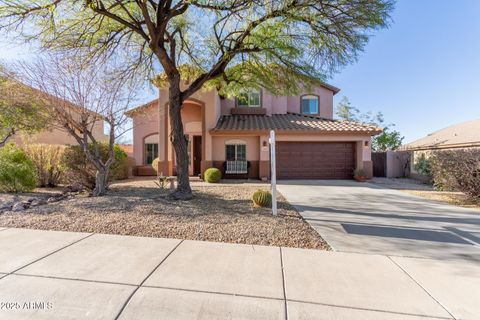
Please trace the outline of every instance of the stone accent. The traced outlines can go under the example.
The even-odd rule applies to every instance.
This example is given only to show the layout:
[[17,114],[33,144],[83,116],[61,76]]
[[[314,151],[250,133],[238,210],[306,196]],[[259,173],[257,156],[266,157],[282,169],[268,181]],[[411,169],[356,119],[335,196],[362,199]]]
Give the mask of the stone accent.
[[27,200],[21,200],[17,198],[9,203],[5,204],[0,207],[0,213],[11,211],[12,212],[22,212],[30,208],[60,201],[73,197],[82,191],[78,188],[72,186],[68,186],[62,193],[58,193],[47,197],[45,195],[41,196],[28,198]]

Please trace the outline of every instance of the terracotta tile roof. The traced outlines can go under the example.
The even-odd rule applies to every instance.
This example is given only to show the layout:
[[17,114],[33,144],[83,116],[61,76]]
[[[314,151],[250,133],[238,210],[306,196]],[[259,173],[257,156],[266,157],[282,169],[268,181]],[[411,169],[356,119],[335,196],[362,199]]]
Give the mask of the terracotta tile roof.
[[270,116],[262,115],[229,115],[221,116],[212,132],[245,131],[265,131],[272,130],[292,132],[301,132],[305,131],[309,132],[338,133],[361,133],[374,135],[382,132],[382,129],[375,126],[362,124],[354,122],[321,118],[317,116],[312,116],[293,113],[285,114],[274,114]]

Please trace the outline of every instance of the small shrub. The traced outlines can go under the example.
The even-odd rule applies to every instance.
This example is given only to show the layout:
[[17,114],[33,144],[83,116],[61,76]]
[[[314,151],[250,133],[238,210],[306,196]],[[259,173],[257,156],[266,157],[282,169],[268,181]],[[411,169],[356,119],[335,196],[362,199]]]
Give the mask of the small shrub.
[[9,144],[0,149],[0,192],[29,192],[33,190],[37,184],[37,180],[34,163],[28,157],[25,152],[17,147],[13,144]]
[[165,189],[166,188],[169,181],[168,177],[163,175],[163,171],[157,178],[158,179],[153,182],[161,189]]
[[427,176],[431,176],[431,162],[429,158],[423,153],[422,152],[414,161],[414,168],[417,173]]
[[152,162],[151,167],[152,165],[152,167],[158,176],[158,170],[159,158],[155,158]]
[[65,146],[58,145],[38,144],[23,145],[23,149],[27,155],[33,162],[36,168],[36,172],[38,180],[38,187],[54,187],[59,184],[65,170],[62,159],[65,148]]
[[354,170],[354,179],[359,182],[364,182],[368,179],[366,171],[362,168],[359,168]]
[[[65,167],[65,182],[74,185],[79,185],[84,187],[88,190],[93,190],[95,186],[95,180],[96,170],[93,164],[89,162],[80,146],[70,146],[65,149],[62,161]],[[115,159],[109,171],[109,181],[124,179],[128,177],[128,166],[127,155],[123,149],[119,146],[115,144],[114,149]],[[108,158],[108,144],[104,143],[100,143],[99,148],[102,159],[105,162]],[[93,149],[93,144],[88,147]]]
[[[115,159],[111,167],[111,174],[112,180],[123,180],[128,179],[129,175],[129,171],[132,166],[132,162],[125,151],[119,146],[115,145],[114,147]],[[105,146],[106,149],[105,152],[108,153],[108,146]]]
[[204,180],[209,183],[218,183],[221,179],[222,175],[220,170],[217,168],[208,168],[204,173]]
[[480,200],[480,149],[463,149],[461,150],[456,150],[436,151],[430,156],[431,172],[434,184],[437,189],[459,191],[464,193],[470,198],[476,201]]
[[259,189],[253,194],[252,199],[253,203],[255,207],[270,207],[272,202],[272,196],[270,192],[268,191]]

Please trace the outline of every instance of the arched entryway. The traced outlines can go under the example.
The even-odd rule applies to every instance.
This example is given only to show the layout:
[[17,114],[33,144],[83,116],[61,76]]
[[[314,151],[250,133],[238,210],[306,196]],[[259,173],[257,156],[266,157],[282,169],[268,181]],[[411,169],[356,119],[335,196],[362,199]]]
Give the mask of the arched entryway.
[[[205,157],[205,145],[204,147],[205,127],[204,123],[205,117],[205,106],[202,101],[194,99],[189,99],[184,102],[181,110],[183,127],[185,135],[188,140],[189,172],[190,175],[198,175],[202,173],[202,162]],[[169,140],[168,141],[168,145],[165,150],[167,157],[165,158],[169,159],[168,164],[171,164],[171,172],[174,176],[176,173],[176,163],[174,150]],[[169,137],[170,131],[170,126],[165,128],[165,137]],[[169,110],[165,110],[167,116]]]

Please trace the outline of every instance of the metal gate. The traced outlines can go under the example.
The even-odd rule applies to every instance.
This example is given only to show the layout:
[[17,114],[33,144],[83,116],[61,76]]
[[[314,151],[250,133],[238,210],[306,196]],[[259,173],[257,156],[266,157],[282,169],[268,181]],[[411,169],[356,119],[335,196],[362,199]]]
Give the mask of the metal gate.
[[387,167],[387,153],[385,152],[374,152],[372,154],[373,172],[373,176],[376,177],[386,177],[387,173],[386,171]]

